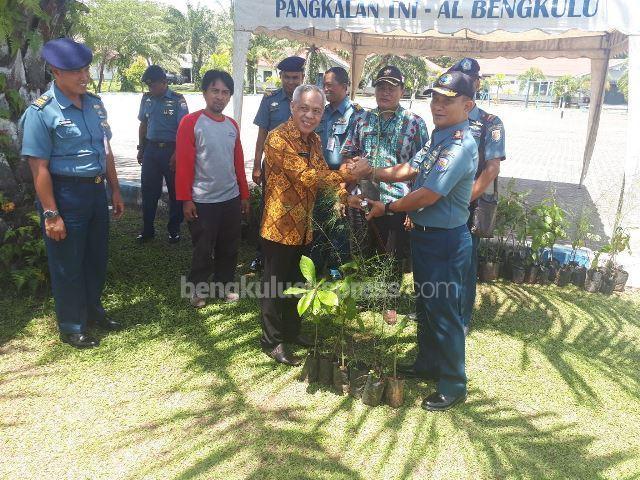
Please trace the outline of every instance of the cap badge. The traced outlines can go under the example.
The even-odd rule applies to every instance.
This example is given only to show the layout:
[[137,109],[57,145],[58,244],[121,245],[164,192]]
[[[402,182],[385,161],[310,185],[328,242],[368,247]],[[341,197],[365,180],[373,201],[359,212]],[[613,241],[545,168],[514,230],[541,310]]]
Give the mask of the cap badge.
[[441,76],[438,83],[441,85],[445,86],[451,84],[453,78],[450,74],[446,74]]
[[469,59],[465,59],[462,63],[462,69],[466,71],[470,70],[472,66],[471,62]]
[[387,69],[382,73],[385,75],[391,75],[392,71],[391,69]]

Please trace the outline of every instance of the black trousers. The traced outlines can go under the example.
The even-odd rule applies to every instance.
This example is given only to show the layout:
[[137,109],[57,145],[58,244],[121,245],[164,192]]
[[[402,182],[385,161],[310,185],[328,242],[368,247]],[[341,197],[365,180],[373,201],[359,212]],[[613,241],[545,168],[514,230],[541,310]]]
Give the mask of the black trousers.
[[239,196],[230,200],[217,203],[195,203],[198,216],[194,221],[189,222],[189,228],[191,233],[193,249],[191,269],[188,276],[189,281],[194,283],[205,282],[213,275],[213,282],[220,282],[226,284],[234,280],[241,232],[241,204]]
[[397,214],[373,218],[369,224],[370,242],[370,247],[372,252],[381,254],[386,253],[392,256],[395,260],[394,271],[394,275],[401,279],[403,270],[402,267],[403,260],[408,257],[409,247],[409,232],[405,230],[404,223],[406,218],[406,214]]
[[[297,312],[298,297],[282,297],[277,290],[284,291],[291,284],[304,281],[299,265],[301,256],[307,253],[309,246],[296,246],[284,245],[261,238],[264,258],[263,281],[264,290],[261,302],[261,315],[262,331],[261,344],[263,348],[270,349],[281,343],[293,340],[300,334],[301,320]],[[273,284],[280,287],[273,291]]]

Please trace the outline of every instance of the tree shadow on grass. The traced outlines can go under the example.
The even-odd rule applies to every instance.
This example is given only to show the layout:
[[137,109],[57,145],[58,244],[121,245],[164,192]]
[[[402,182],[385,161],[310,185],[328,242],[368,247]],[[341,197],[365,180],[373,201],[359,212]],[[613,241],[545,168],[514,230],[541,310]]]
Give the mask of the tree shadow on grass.
[[561,376],[576,398],[582,403],[597,405],[600,401],[595,391],[572,364],[572,358],[577,358],[597,371],[632,396],[640,395],[640,372],[637,367],[640,362],[640,350],[636,337],[629,334],[628,329],[639,325],[637,302],[620,296],[607,297],[600,294],[589,295],[573,287],[562,289],[555,286],[523,286],[505,282],[495,282],[491,288],[481,287],[479,291],[480,306],[474,316],[473,328],[482,331],[495,331],[522,341],[523,345],[521,364],[522,371],[529,368],[529,349],[534,349],[544,355]]

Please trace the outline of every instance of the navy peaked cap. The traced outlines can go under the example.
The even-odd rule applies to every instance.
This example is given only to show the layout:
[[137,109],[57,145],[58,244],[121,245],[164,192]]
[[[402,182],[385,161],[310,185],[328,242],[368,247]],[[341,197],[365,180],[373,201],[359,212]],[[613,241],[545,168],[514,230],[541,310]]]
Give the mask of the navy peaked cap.
[[277,67],[280,71],[289,72],[304,72],[304,67],[305,59],[297,56],[292,56],[286,58],[279,63]]

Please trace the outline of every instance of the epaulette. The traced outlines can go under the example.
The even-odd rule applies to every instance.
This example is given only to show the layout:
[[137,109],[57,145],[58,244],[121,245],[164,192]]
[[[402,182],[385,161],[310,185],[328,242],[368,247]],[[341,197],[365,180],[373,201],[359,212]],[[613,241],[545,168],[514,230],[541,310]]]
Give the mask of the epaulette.
[[92,92],[88,91],[86,93],[90,96],[98,99],[101,100],[101,97],[98,95]]
[[144,93],[142,98],[145,99],[149,98],[152,95],[151,92],[146,92]]
[[357,103],[353,102],[355,103],[352,103],[354,111],[357,112],[365,111],[364,110],[364,108]]
[[52,100],[53,96],[46,94],[42,94],[41,96],[32,102],[32,107],[33,105],[36,109],[41,110]]
[[264,93],[264,97],[269,97],[273,95],[277,90],[273,90],[275,91],[265,91]]
[[183,94],[177,92],[173,92],[175,96],[176,96],[178,100],[184,100],[185,98]]
[[495,115],[487,113],[486,112],[483,116],[483,120],[486,122],[488,122],[492,121],[496,118]]
[[462,140],[463,136],[463,131],[461,130],[457,130],[453,133],[452,138],[455,140]]

